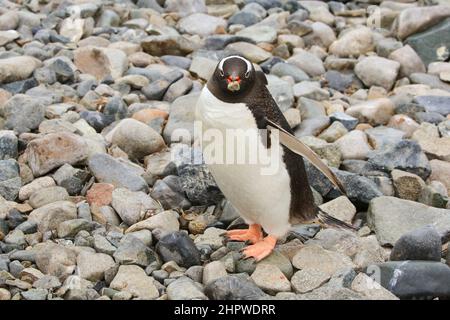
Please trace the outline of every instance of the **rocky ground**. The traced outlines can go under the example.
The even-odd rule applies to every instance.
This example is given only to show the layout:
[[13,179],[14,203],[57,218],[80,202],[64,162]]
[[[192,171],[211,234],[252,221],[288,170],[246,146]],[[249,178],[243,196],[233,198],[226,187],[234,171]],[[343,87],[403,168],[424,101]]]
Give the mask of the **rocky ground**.
[[[450,232],[450,53],[450,1],[368,0],[340,1],[244,0],[134,0],[0,1],[0,247],[0,300],[89,299],[351,299],[450,298],[450,256],[446,253]],[[198,154],[189,138],[171,143],[172,133],[179,128],[193,131],[194,107],[198,94],[219,59],[234,52],[245,56],[266,72],[270,90],[300,139],[317,152],[337,172],[348,192],[348,197],[340,195],[323,175],[308,164],[308,174],[318,203],[327,212],[360,228],[358,232],[330,229],[319,230],[317,226],[298,226],[278,244],[274,253],[262,261],[242,260],[239,253],[244,243],[222,241],[224,229],[245,227],[230,203],[223,198],[204,164],[193,163],[188,154]]]

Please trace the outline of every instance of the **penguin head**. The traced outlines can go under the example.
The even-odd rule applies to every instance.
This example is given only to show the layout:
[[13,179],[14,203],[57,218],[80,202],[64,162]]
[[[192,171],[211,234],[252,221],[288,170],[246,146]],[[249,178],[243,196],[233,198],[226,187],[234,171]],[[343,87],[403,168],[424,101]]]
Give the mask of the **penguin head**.
[[254,81],[255,77],[255,71],[251,62],[240,56],[234,55],[223,58],[219,63],[213,75],[213,79],[215,82],[224,93],[231,94],[238,94],[243,93],[250,88]]

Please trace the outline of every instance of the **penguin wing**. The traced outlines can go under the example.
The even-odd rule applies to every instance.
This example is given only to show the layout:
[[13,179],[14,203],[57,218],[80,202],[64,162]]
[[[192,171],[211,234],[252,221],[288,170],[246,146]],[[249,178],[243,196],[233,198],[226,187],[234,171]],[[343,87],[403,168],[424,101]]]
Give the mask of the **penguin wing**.
[[320,158],[317,154],[306,145],[284,129],[276,123],[266,118],[267,124],[267,129],[274,133],[278,133],[279,137],[280,143],[295,153],[305,158],[326,176],[344,195],[345,193],[345,189],[340,181],[334,173]]

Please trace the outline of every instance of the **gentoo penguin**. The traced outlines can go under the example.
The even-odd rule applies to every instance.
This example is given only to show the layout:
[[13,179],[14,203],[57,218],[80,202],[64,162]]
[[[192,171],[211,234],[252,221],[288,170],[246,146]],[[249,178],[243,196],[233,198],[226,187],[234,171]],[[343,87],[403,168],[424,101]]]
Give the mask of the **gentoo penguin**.
[[[293,137],[291,128],[267,88],[267,80],[263,72],[256,71],[252,63],[243,57],[235,55],[222,59],[200,94],[196,107],[196,119],[201,121],[203,140],[211,140],[209,144],[202,140],[204,159],[223,194],[233,205],[249,226],[249,230],[227,230],[227,237],[232,240],[247,241],[253,244],[243,250],[244,257],[253,257],[258,261],[270,254],[274,248],[278,239],[286,234],[293,224],[318,222],[321,213],[315,205],[301,154],[306,157],[332,180],[337,180],[334,175],[312,151]],[[239,162],[233,152],[239,152],[238,148],[229,143],[232,138],[235,142],[240,139],[249,142],[245,150],[244,161]],[[251,158],[252,150],[263,150],[257,160]],[[277,143],[274,139],[275,131],[281,134]],[[263,171],[272,165],[275,169],[268,173]],[[229,155],[234,161],[224,159]],[[250,149],[252,142],[257,149]],[[271,134],[263,134],[267,128]],[[267,236],[263,237],[262,229],[266,232]],[[300,145],[300,153],[296,148]]]

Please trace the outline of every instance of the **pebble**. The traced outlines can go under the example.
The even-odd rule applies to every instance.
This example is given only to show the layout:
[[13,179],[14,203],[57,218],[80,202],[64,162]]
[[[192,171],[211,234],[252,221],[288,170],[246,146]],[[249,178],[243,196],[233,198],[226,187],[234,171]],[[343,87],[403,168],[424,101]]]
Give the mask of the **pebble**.
[[170,261],[174,261],[181,266],[186,268],[198,265],[201,263],[200,258],[200,253],[192,240],[186,233],[179,231],[175,231],[167,234],[160,239],[156,247],[157,251],[164,262]]
[[219,261],[212,261],[204,266],[203,271],[202,278],[202,282],[205,286],[206,285],[215,280],[224,276],[227,276],[227,272],[223,263]]

